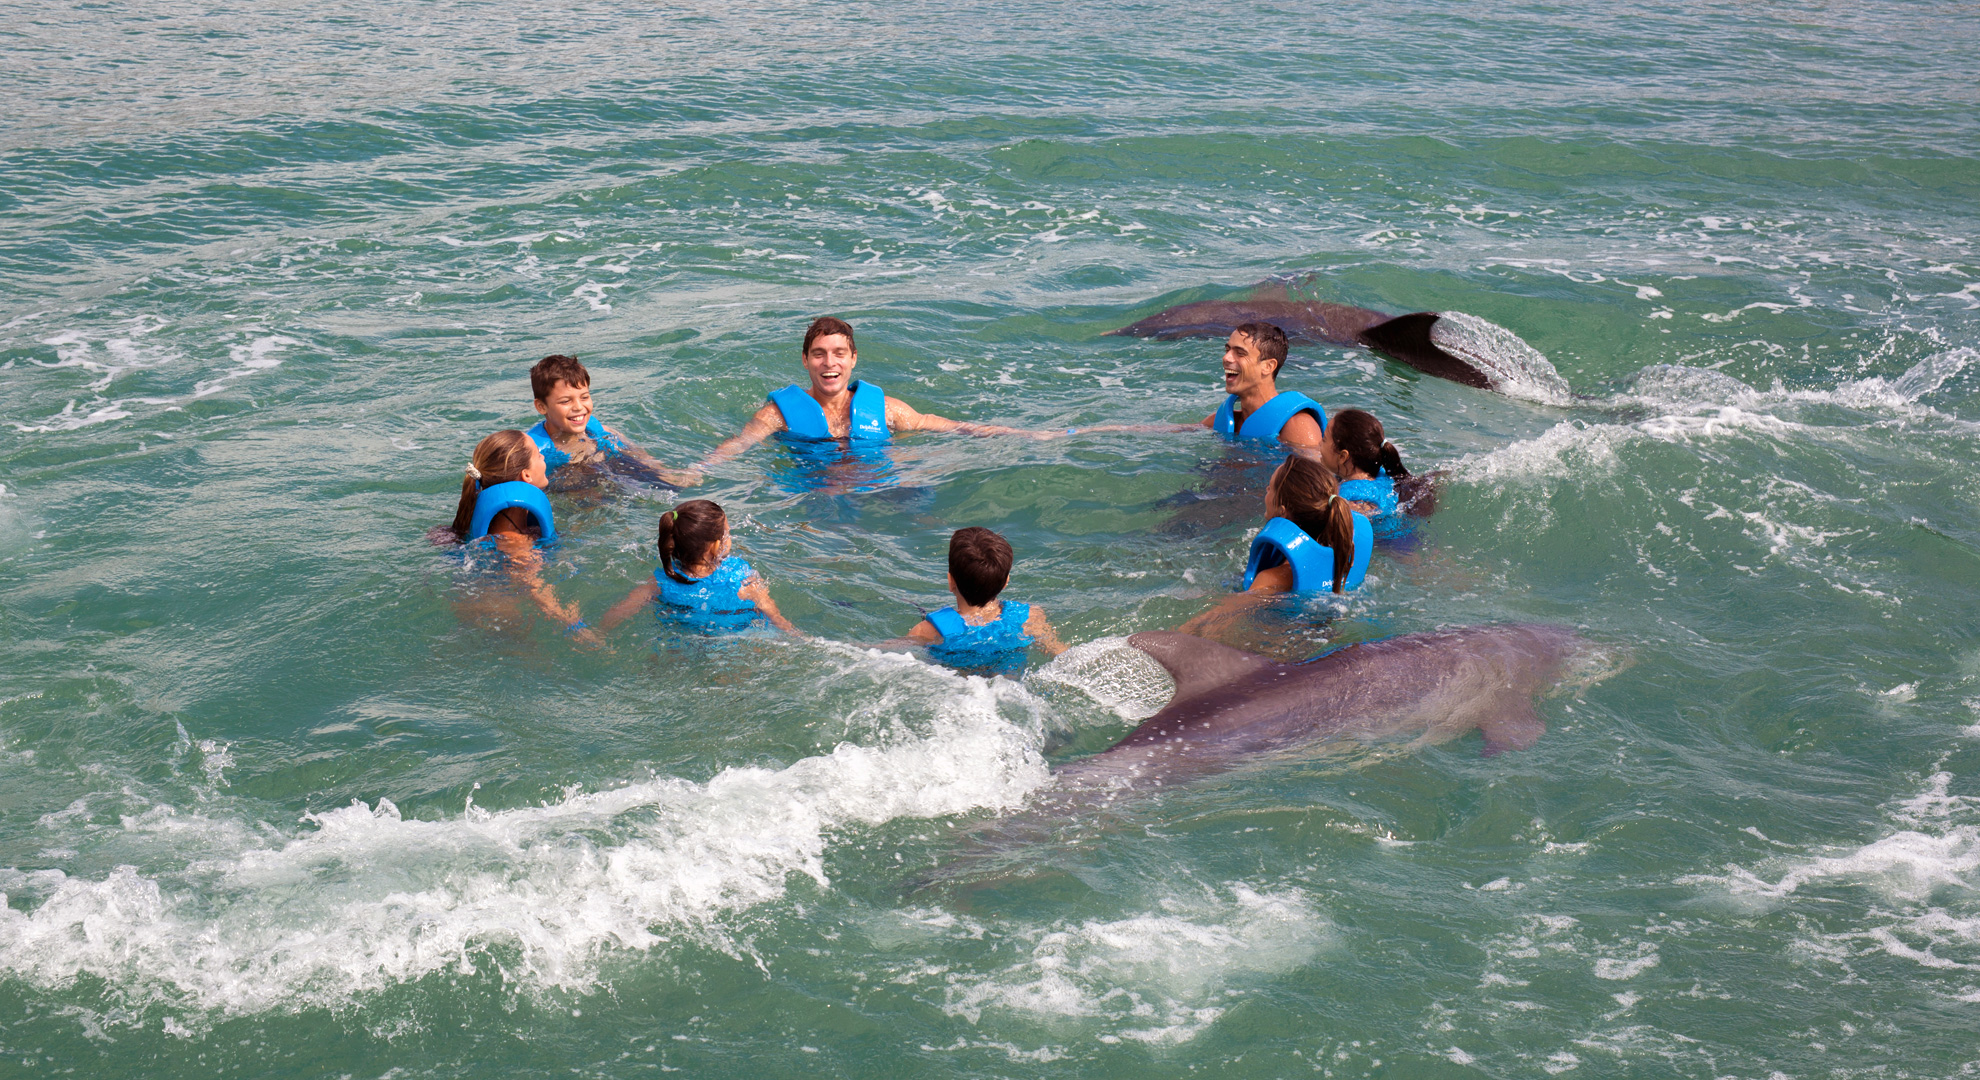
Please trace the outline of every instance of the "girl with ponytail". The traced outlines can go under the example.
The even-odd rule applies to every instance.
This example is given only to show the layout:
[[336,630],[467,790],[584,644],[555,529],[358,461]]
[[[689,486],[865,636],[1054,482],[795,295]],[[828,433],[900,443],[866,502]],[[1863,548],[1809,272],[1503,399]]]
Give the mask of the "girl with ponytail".
[[1204,635],[1274,595],[1290,592],[1330,592],[1338,595],[1359,586],[1371,554],[1373,535],[1367,523],[1340,495],[1335,475],[1315,457],[1295,451],[1274,471],[1263,498],[1268,521],[1252,544],[1242,591],[1179,627],[1183,632]]
[[1402,517],[1402,509],[1424,517],[1433,509],[1428,484],[1405,469],[1394,444],[1386,441],[1381,423],[1372,413],[1349,408],[1336,414],[1322,435],[1319,451],[1321,461],[1340,478],[1340,496],[1352,503],[1355,510],[1370,517],[1377,540],[1392,540],[1408,534],[1411,525]]
[[601,629],[609,630],[650,602],[659,601],[691,626],[706,631],[743,629],[760,616],[787,633],[800,633],[780,613],[761,578],[745,560],[732,554],[733,542],[725,512],[713,501],[692,499],[661,515],[655,539],[661,563],[650,581],[642,582],[601,618]]
[[429,534],[438,543],[479,542],[492,545],[502,556],[507,572],[543,614],[586,641],[596,643],[598,636],[587,628],[576,606],[560,601],[541,575],[543,560],[535,545],[538,540],[554,540],[556,533],[548,500],[542,493],[549,480],[544,457],[523,431],[503,430],[482,439],[464,471],[455,520],[448,526]]

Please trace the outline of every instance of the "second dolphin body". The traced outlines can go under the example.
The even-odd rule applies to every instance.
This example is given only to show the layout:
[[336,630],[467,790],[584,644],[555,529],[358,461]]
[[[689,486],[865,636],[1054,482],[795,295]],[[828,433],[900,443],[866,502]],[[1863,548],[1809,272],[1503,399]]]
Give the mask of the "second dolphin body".
[[1452,354],[1433,339],[1432,331],[1440,317],[1435,311],[1392,315],[1354,306],[1300,298],[1294,282],[1274,279],[1259,283],[1241,297],[1190,303],[1172,307],[1114,331],[1110,334],[1165,339],[1224,335],[1245,322],[1260,321],[1275,324],[1296,342],[1365,346],[1431,375],[1478,388],[1495,389],[1493,378],[1476,364]]

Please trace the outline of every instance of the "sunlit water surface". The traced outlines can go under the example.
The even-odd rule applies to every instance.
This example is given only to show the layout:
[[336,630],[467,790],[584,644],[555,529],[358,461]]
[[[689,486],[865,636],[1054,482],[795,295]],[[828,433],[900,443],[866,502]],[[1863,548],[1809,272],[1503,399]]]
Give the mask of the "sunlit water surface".
[[[1288,1076],[1947,1076],[1980,1070],[1980,363],[1980,115],[1970,6],[1269,4],[361,5],[302,2],[270,8],[158,4],[7,5],[0,56],[0,894],[0,1074],[131,1076]],[[1415,468],[1445,470],[1440,511],[1331,626],[1332,641],[1491,621],[1569,622],[1629,664],[1594,687],[1541,702],[1550,732],[1533,750],[1481,759],[1480,742],[1261,763],[988,853],[972,827],[1022,806],[1055,760],[1105,747],[1163,692],[1106,643],[1022,681],[973,679],[870,649],[940,603],[947,532],[987,524],[1017,545],[1013,596],[1043,605],[1073,642],[1175,625],[1232,585],[1254,520],[1174,497],[1227,484],[1227,451],[1203,436],[1085,435],[1054,442],[903,437],[882,491],[803,494],[774,446],[722,466],[708,484],[786,613],[819,639],[685,639],[642,616],[592,652],[520,609],[498,578],[426,545],[481,434],[532,421],[525,367],[549,351],[584,358],[603,417],[670,463],[696,459],[792,377],[803,323],[831,311],[860,328],[861,372],[919,409],[1039,428],[1203,417],[1216,404],[1216,345],[1100,336],[1161,306],[1307,271],[1316,296],[1388,310],[1449,310],[1474,346],[1529,363],[1524,392],[1488,395],[1338,348],[1297,349],[1284,384],[1381,415]],[[647,573],[662,490],[611,484],[559,494],[555,587],[595,615]],[[1325,607],[1279,609],[1267,627],[1287,652],[1318,650]]]

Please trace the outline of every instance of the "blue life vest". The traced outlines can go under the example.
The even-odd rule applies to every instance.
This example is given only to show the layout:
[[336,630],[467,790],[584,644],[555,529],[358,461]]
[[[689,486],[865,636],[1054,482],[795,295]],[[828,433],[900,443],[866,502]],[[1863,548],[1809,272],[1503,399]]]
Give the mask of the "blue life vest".
[[[543,421],[539,422],[526,433],[546,459],[546,472],[552,472],[571,463],[571,456],[557,447],[549,435]],[[583,434],[595,442],[600,453],[609,456],[622,452],[622,445],[606,431],[595,412],[588,420]]]
[[1003,601],[999,619],[980,626],[969,626],[952,606],[928,614],[927,619],[943,638],[940,643],[929,646],[928,651],[931,656],[951,665],[969,667],[1002,666],[1013,659],[1021,664],[1022,658],[1010,655],[1031,646],[1034,638],[1024,630],[1031,609],[1025,602]]
[[684,584],[667,575],[664,568],[656,568],[653,574],[659,590],[658,602],[679,610],[675,613],[691,625],[703,630],[731,630],[745,628],[759,615],[753,602],[739,597],[738,592],[753,573],[752,567],[744,559],[732,555],[721,562],[713,572],[688,584]]
[[[1334,567],[1334,551],[1313,538],[1292,521],[1284,518],[1273,518],[1252,542],[1241,591],[1248,591],[1260,570],[1289,562],[1294,572],[1294,592],[1331,592]],[[1374,539],[1371,524],[1365,516],[1354,512],[1354,550],[1351,565],[1344,581],[1344,590],[1354,590],[1362,584],[1372,554]]]
[[[810,440],[833,440],[822,406],[808,392],[799,386],[791,385],[771,393],[768,400],[779,408],[791,438]],[[854,441],[888,439],[890,434],[886,420],[885,394],[877,385],[862,381],[854,381],[850,388],[852,394],[849,436]]]
[[1276,440],[1286,423],[1301,412],[1311,412],[1324,433],[1326,421],[1324,412],[1317,402],[1298,392],[1289,390],[1282,392],[1245,418],[1240,430],[1235,423],[1235,407],[1239,398],[1234,394],[1228,395],[1214,417],[1214,431],[1231,438]]
[[486,536],[492,520],[497,513],[513,507],[524,507],[533,517],[540,532],[541,543],[554,543],[557,539],[550,502],[544,492],[530,483],[518,480],[499,483],[481,489],[477,495],[473,514],[465,540],[470,542]]
[[1398,500],[1394,480],[1384,471],[1379,471],[1375,479],[1360,479],[1341,481],[1338,493],[1343,500],[1373,504],[1377,511],[1370,516],[1374,535],[1377,540],[1390,540],[1409,534],[1413,528],[1409,519],[1398,511]]

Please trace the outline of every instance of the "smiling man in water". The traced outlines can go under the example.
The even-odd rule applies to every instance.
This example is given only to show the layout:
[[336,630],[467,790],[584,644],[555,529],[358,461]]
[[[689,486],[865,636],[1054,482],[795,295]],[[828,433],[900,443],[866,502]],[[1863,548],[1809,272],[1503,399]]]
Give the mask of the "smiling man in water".
[[1228,337],[1221,362],[1227,398],[1217,411],[1203,421],[1203,425],[1231,439],[1277,440],[1289,446],[1318,450],[1324,429],[1326,415],[1317,402],[1295,391],[1278,391],[1275,380],[1288,355],[1288,337],[1278,326],[1263,322],[1249,322],[1236,327]]
[[1297,449],[1319,451],[1325,424],[1325,412],[1317,402],[1296,391],[1278,391],[1275,380],[1288,355],[1288,337],[1276,324],[1250,321],[1235,328],[1228,337],[1222,359],[1222,371],[1227,397],[1218,410],[1198,424],[1126,424],[1086,427],[1080,431],[1187,433],[1207,428],[1227,438],[1276,441]]
[[882,391],[880,386],[851,378],[858,359],[852,327],[840,319],[828,316],[815,319],[807,329],[801,349],[801,362],[811,381],[808,389],[793,385],[775,391],[738,434],[722,443],[695,468],[700,470],[734,457],[772,435],[783,431],[797,439],[879,442],[893,434],[912,431],[960,432],[972,435],[1019,435],[1045,439],[1063,434],[953,420],[917,410]]

